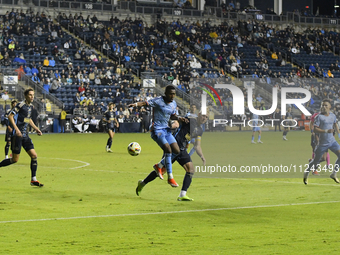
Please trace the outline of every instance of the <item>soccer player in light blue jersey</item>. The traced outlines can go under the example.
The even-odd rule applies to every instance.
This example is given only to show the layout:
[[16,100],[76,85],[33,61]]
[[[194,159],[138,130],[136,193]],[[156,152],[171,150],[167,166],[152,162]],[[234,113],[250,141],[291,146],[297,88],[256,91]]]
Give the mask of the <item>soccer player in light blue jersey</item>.
[[[257,142],[260,143],[264,143],[261,140],[261,127],[259,125],[259,116],[255,114],[253,114],[252,119],[253,120],[252,125],[256,127],[253,127],[252,138],[252,139],[251,143],[253,144],[257,143],[254,141],[255,133],[256,132],[258,132],[258,138]],[[255,108],[258,109],[258,107]]]
[[315,170],[320,162],[323,155],[328,149],[335,153],[338,158],[337,159],[334,166],[333,171],[330,176],[336,183],[340,183],[337,177],[337,172],[339,171],[340,159],[340,147],[339,143],[335,139],[333,134],[335,130],[336,131],[340,140],[339,128],[336,122],[336,115],[330,112],[331,107],[331,103],[329,99],[323,99],[321,106],[321,113],[316,116],[314,123],[314,132],[319,134],[319,143],[315,150],[315,156],[309,164],[308,168],[304,172],[303,182],[307,185],[308,183],[308,175],[311,170]]
[[[169,120],[179,120],[185,122],[185,123],[189,121],[186,118],[180,117],[175,114],[177,105],[174,99],[176,95],[176,90],[174,86],[168,85],[165,90],[165,96],[160,96],[149,100],[144,102],[140,102],[134,103],[129,105],[129,107],[136,107],[149,106],[153,108],[153,120],[152,125],[150,131],[151,137],[162,149],[164,153],[165,157],[165,166],[167,171],[168,177],[168,183],[173,187],[179,187],[173,177],[172,170],[172,155],[174,159],[180,152],[179,146],[176,141],[171,132],[169,125]],[[162,169],[155,164],[154,167],[155,170],[160,179],[163,179]]]

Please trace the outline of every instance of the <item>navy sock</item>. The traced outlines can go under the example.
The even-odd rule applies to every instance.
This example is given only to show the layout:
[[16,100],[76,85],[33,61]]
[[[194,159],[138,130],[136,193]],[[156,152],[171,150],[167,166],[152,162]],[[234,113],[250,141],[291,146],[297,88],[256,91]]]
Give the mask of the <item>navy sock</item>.
[[152,181],[157,178],[158,175],[157,174],[155,171],[152,171],[143,181],[144,184],[146,184]]
[[288,131],[285,130],[283,133],[283,136],[286,136],[288,132]]
[[10,145],[7,143],[6,142],[5,150],[5,154],[7,157],[8,154]]
[[14,163],[12,161],[12,160],[10,157],[9,159],[5,159],[1,162],[0,163],[0,167],[4,167],[9,165]]
[[111,148],[112,142],[112,138],[109,138],[107,142],[107,146],[110,148]]
[[182,188],[181,190],[186,191],[187,191],[187,190],[189,187],[192,181],[192,178],[193,174],[186,172],[185,176],[184,177]]
[[35,177],[36,176],[37,166],[37,158],[33,159],[31,159],[31,177]]

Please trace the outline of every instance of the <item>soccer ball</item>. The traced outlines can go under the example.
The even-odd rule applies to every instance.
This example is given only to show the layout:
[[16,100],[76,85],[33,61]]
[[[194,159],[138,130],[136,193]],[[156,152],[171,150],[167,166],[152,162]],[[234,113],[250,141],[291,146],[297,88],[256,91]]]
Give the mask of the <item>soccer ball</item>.
[[128,146],[128,148],[127,149],[129,154],[133,156],[138,156],[140,154],[141,150],[141,146],[136,142],[131,142]]

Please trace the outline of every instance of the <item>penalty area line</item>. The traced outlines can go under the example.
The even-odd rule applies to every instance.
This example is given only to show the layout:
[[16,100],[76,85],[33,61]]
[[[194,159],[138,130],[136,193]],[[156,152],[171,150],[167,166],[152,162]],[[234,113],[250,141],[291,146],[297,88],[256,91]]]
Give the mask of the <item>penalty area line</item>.
[[205,209],[189,210],[177,211],[157,212],[145,213],[123,214],[104,215],[82,216],[71,217],[55,218],[36,219],[18,220],[0,221],[0,224],[10,223],[33,222],[45,221],[64,220],[86,219],[97,218],[121,217],[136,216],[160,215],[167,214],[174,214],[189,213],[202,212],[217,211],[238,210],[247,209],[268,208],[283,207],[290,206],[313,205],[318,204],[322,204],[339,203],[340,201],[322,201],[318,202],[294,203],[286,204],[268,205],[244,206],[240,207],[218,208]]

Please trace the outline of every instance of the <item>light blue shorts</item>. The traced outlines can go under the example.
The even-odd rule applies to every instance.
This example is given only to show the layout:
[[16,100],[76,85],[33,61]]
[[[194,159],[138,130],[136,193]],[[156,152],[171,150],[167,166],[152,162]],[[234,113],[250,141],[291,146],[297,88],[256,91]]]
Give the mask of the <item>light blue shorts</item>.
[[176,141],[174,137],[171,132],[171,129],[169,128],[165,128],[167,129],[160,129],[151,131],[151,137],[162,149],[163,145],[168,144],[176,143]]

